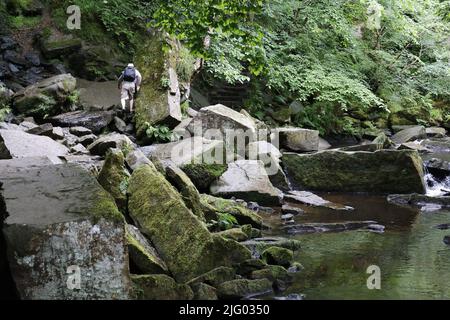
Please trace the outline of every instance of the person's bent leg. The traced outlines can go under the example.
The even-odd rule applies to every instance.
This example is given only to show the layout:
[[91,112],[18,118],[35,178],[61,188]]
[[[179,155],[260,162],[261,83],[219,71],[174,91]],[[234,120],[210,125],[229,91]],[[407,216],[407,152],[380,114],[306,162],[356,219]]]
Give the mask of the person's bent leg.
[[125,111],[126,107],[126,99],[124,98],[121,99],[122,110]]

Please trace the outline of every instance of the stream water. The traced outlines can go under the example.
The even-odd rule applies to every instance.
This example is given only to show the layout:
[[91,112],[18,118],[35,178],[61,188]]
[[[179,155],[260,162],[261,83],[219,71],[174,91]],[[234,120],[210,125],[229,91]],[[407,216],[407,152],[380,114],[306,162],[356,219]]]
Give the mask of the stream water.
[[[294,274],[294,282],[283,295],[294,294],[304,294],[307,299],[450,299],[450,246],[443,242],[443,237],[450,234],[450,230],[440,230],[435,226],[450,223],[450,210],[434,210],[402,207],[387,203],[386,196],[375,196],[363,194],[323,194],[318,194],[328,200],[354,207],[354,211],[337,211],[323,208],[303,207],[305,214],[294,217],[295,223],[323,223],[372,220],[386,227],[383,233],[377,233],[366,230],[290,235],[285,232],[280,221],[269,221],[273,228],[269,234],[298,239],[302,242],[302,249],[296,252],[294,260],[304,265],[304,270]],[[370,275],[366,272],[368,267],[373,265],[378,266],[381,272],[381,290],[367,288],[367,280]],[[449,189],[449,179],[436,183],[431,175],[426,176],[429,184],[428,195],[437,195],[442,188]],[[447,152],[444,156],[449,157]]]
[[[298,222],[327,222],[365,220],[374,220],[386,227],[385,232],[381,234],[363,230],[359,230],[334,233],[322,233],[293,236],[302,242],[302,248],[294,258],[304,266],[304,270],[294,275],[294,283],[286,293],[304,293],[308,299],[450,299],[450,247],[443,243],[444,236],[450,234],[450,231],[436,229],[437,225],[450,222],[450,211],[421,212],[388,204],[384,197],[375,197],[360,195],[328,195],[327,199],[353,206],[356,210],[348,212],[338,212],[326,209],[310,208],[307,214],[294,218]],[[370,265],[379,266],[381,271],[381,290],[368,290],[366,283],[367,279],[370,275],[365,272]]]

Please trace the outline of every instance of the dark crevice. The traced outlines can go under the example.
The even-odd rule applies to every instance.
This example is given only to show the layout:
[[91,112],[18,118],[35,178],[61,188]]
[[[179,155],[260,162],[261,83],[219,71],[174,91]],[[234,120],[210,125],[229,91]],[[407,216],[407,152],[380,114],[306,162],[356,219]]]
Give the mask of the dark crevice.
[[2,193],[2,184],[0,181],[0,300],[17,300],[18,296],[15,285],[9,267],[8,260],[7,262],[6,243],[3,233],[3,223],[7,216],[6,205],[3,198]]

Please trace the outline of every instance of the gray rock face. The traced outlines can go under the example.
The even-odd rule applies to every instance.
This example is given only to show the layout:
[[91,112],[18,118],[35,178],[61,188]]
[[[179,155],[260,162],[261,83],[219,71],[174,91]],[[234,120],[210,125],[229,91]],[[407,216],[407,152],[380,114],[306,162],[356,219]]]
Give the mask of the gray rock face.
[[256,142],[252,142],[248,144],[246,153],[249,160],[261,160],[263,163],[267,174],[274,187],[278,188],[283,191],[287,191],[290,189],[288,181],[286,176],[280,165],[280,159],[282,155],[280,151],[272,144],[265,141],[258,141]]
[[76,136],[80,137],[92,134],[92,130],[81,126],[74,126],[76,127],[71,127],[69,130],[70,133]]
[[388,202],[391,203],[404,206],[408,206],[423,207],[429,205],[434,205],[438,206],[438,210],[442,208],[450,208],[450,196],[441,196],[433,197],[425,195],[419,194],[392,194],[387,197]]
[[117,149],[129,148],[133,146],[132,141],[126,136],[121,134],[115,133],[111,133],[106,135],[99,138],[88,146],[88,150],[92,153],[91,154],[103,156],[111,148],[119,148]]
[[187,127],[187,130],[196,136],[203,136],[205,132],[211,129],[219,130],[223,138],[224,138],[230,134],[235,134],[237,130],[242,130],[254,139],[256,132],[256,124],[248,117],[223,105],[218,104],[200,109],[197,115],[190,123]]
[[139,167],[139,166],[147,164],[151,164],[151,161],[147,158],[143,152],[137,149],[136,149],[127,153],[125,160],[128,167],[133,171]]
[[442,159],[434,158],[431,159],[425,162],[425,166],[427,167],[428,171],[434,175],[439,176],[444,178],[449,175],[450,175],[450,162],[446,161]]
[[278,134],[279,143],[280,147],[285,148],[292,151],[301,152],[317,151],[319,148],[319,132],[315,130],[304,129],[300,128],[278,128],[272,131],[276,137]]
[[49,136],[51,135],[53,131],[53,128],[52,124],[48,123],[46,123],[30,129],[26,131],[27,133],[36,135],[40,135]]
[[49,78],[27,87],[14,95],[14,107],[22,114],[30,116],[44,117],[46,115],[52,115],[61,111],[60,106],[65,102],[67,98],[76,88],[76,79],[69,74],[63,74]]
[[168,274],[168,269],[166,265],[148,239],[135,227],[131,225],[127,224],[126,228],[128,247],[130,258],[139,269],[139,271],[148,274]]
[[[154,145],[147,147],[141,148],[144,153],[147,157],[157,158],[163,162],[171,160],[170,161],[179,166],[192,163],[214,163],[209,161],[211,159],[215,159],[216,155],[220,155],[224,153],[224,145],[223,141],[215,140],[208,140],[201,137],[193,137],[188,139],[184,139],[180,141],[171,143]],[[224,156],[219,156],[220,160],[224,160]]]
[[398,132],[391,138],[394,143],[399,144],[400,144],[420,139],[424,139],[427,138],[425,127],[421,126],[415,126],[410,128],[402,130]]
[[428,137],[432,137],[441,138],[445,137],[445,136],[447,132],[445,128],[439,127],[428,127],[430,128],[426,128],[426,133]]
[[311,206],[320,207],[325,207],[330,209],[339,210],[351,210],[354,208],[339,204],[333,203],[318,196],[310,192],[304,191],[290,191],[288,194],[284,195],[284,200],[286,201],[303,204]]
[[265,170],[263,163],[257,160],[239,160],[228,165],[228,170],[216,181],[211,185],[210,190],[213,195],[228,197],[234,197],[248,201],[255,201],[262,205],[276,205],[280,203],[279,198],[279,190],[273,187]]
[[92,132],[97,133],[101,132],[102,130],[110,124],[113,119],[113,113],[109,111],[75,111],[73,112],[65,113],[51,118],[50,121],[55,125],[65,127],[76,127],[81,126],[90,129]]
[[0,130],[0,159],[24,158],[31,157],[48,157],[55,163],[61,163],[58,157],[66,155],[69,151],[66,147],[61,144],[56,142],[48,137],[32,135],[18,130]]
[[303,154],[285,153],[282,159],[283,163],[292,182],[309,190],[322,191],[363,192],[392,193],[409,193],[414,192],[425,193],[423,162],[416,151],[404,150],[381,150],[374,152],[348,152],[331,150],[310,154]]
[[26,163],[19,164],[24,160],[14,160],[14,166],[7,166],[0,160],[1,181],[3,185],[3,194],[6,201],[6,208],[9,215],[4,222],[3,231],[6,240],[9,264],[19,294],[22,299],[125,299],[129,297],[130,284],[128,268],[128,256],[125,241],[125,230],[123,220],[112,199],[89,174],[79,167],[72,165],[55,165],[29,168]]

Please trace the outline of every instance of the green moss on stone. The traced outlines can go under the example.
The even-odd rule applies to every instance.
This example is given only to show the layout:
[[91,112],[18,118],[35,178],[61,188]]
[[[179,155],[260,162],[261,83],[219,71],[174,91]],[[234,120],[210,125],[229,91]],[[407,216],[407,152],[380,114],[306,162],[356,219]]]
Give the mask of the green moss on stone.
[[148,236],[174,276],[179,281],[187,281],[219,266],[230,266],[249,257],[250,251],[238,243],[211,235],[207,229],[185,205],[180,195],[172,185],[157,171],[153,165],[143,165],[134,171],[130,180],[128,191],[129,195],[129,213],[138,224],[142,232]]
[[110,149],[107,154],[105,162],[99,174],[98,179],[99,182],[105,190],[109,192],[114,198],[120,210],[125,213],[127,204],[127,189],[129,174],[125,167],[124,154],[119,150]]
[[210,185],[222,175],[228,169],[228,165],[224,164],[214,164],[201,163],[197,164],[188,164],[183,166],[182,169],[189,177],[198,189],[203,192],[208,191]]
[[192,290],[189,286],[182,284],[177,284],[174,279],[166,275],[132,275],[131,277],[133,284],[133,297],[140,300],[191,300],[194,298],[194,294]]
[[286,267],[289,267],[293,259],[293,251],[285,248],[282,248],[273,246],[268,248],[262,252],[262,258],[270,265],[278,265]]

